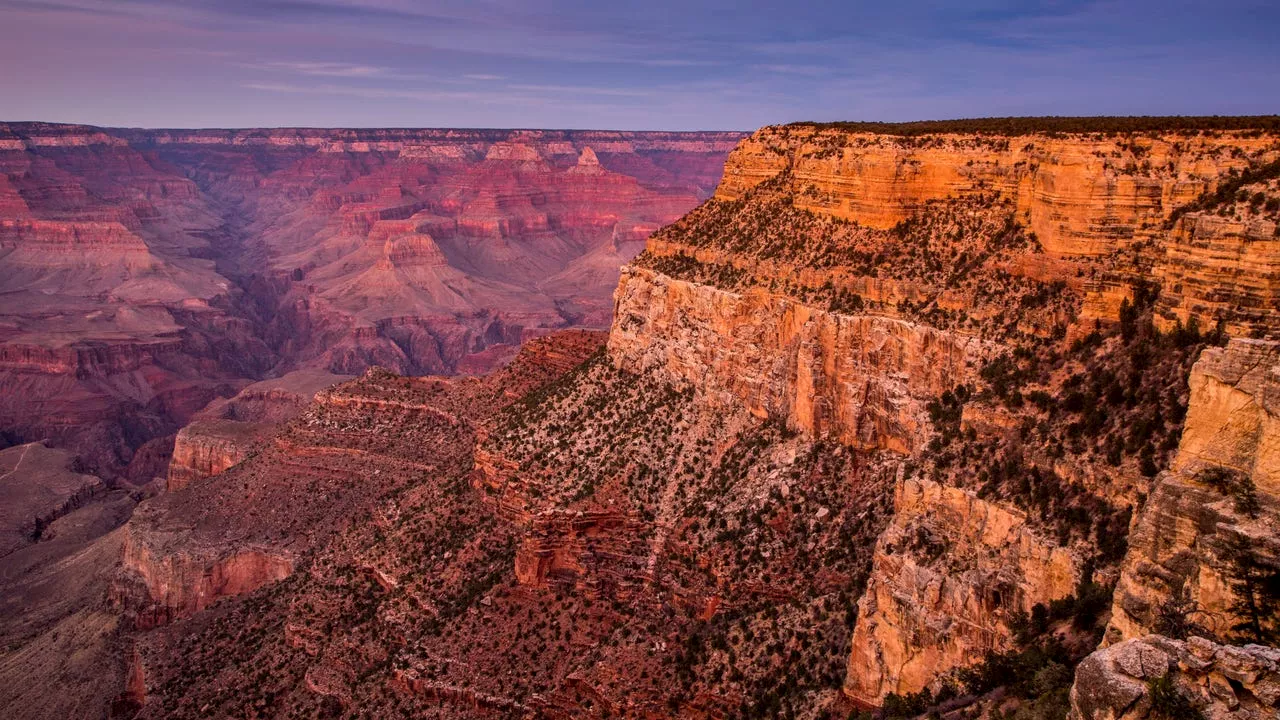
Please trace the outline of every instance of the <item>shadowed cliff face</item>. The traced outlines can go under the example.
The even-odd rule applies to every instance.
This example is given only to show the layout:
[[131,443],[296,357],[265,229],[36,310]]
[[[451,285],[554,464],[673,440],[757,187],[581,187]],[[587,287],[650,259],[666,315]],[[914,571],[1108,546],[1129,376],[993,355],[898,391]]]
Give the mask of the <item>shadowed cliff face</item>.
[[508,359],[522,340],[561,326],[606,327],[618,267],[638,252],[649,232],[676,218],[708,195],[738,134],[411,130],[114,131],[79,126],[15,123],[0,125],[0,408],[0,430],[10,442],[51,439],[78,452],[94,472],[117,476],[143,441],[174,432],[211,399],[232,395],[250,381],[304,367],[354,375],[375,364],[406,374],[481,372]]

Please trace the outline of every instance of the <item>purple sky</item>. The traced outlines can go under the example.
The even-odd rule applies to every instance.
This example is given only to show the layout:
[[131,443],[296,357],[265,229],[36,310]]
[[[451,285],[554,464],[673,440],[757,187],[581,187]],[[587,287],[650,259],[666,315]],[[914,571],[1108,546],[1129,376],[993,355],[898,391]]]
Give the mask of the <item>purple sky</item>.
[[0,0],[0,120],[41,120],[152,127],[344,126],[744,129],[793,120],[896,120],[1039,114],[1268,114],[1280,112],[1280,5],[1273,0],[1056,1],[790,0],[784,3],[695,0],[501,0],[417,2],[403,0]]

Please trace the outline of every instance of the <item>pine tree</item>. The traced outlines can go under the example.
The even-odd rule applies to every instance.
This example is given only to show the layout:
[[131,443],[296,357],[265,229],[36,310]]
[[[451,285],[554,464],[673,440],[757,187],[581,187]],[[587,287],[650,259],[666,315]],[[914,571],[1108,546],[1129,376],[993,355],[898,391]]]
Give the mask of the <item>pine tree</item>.
[[1247,537],[1236,536],[1228,545],[1226,556],[1228,563],[1228,577],[1235,594],[1235,600],[1229,608],[1240,620],[1231,626],[1237,640],[1269,645],[1280,645],[1280,564],[1257,553]]

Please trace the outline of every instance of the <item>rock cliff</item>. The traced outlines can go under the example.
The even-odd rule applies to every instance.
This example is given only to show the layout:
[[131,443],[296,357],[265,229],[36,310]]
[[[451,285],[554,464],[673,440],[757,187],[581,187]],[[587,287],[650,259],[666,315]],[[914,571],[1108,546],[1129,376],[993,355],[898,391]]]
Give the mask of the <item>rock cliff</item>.
[[916,449],[923,438],[924,402],[970,379],[991,348],[975,338],[951,335],[913,322],[867,315],[850,316],[823,311],[786,297],[757,290],[738,293],[670,278],[642,268],[625,270],[615,295],[615,320],[609,342],[610,356],[619,367],[636,371],[657,370],[722,404],[742,404],[758,416],[779,418],[792,428],[864,448],[890,448],[906,453]]
[[1036,604],[1045,605],[1073,594],[1080,580],[1080,559],[1051,540],[1037,536],[1021,513],[984,501],[963,490],[908,478],[897,484],[891,524],[877,541],[870,581],[858,607],[859,622],[854,634],[845,692],[861,704],[879,706],[888,693],[915,693],[945,678],[950,671],[979,663],[985,652],[1013,647],[1012,619],[1019,613],[1029,615]]
[[784,170],[790,170],[792,188],[801,207],[885,230],[923,208],[928,201],[954,198],[986,187],[1011,198],[1027,224],[1050,254],[1100,256],[1163,235],[1162,224],[1175,210],[1220,183],[1230,170],[1243,171],[1253,162],[1274,160],[1276,155],[1273,137],[1249,131],[1214,133],[1172,131],[1142,135],[1106,133],[1001,135],[976,133],[942,133],[914,136],[880,134],[801,124],[766,128],[742,143],[730,154],[716,198],[738,200],[752,187]]
[[[1204,327],[1224,319],[1242,330],[1267,331],[1276,325],[1269,297],[1274,285],[1265,256],[1273,251],[1276,217],[1251,198],[1277,191],[1274,173],[1250,177],[1251,171],[1273,167],[1278,156],[1274,136],[1254,131],[1205,132],[1038,134],[1014,135],[945,133],[902,136],[802,125],[765,128],[731,152],[716,199],[729,202],[741,201],[749,191],[768,180],[783,177],[797,208],[879,229],[894,227],[936,202],[992,191],[1012,203],[1017,218],[1052,258],[1089,260],[1085,319],[1117,319],[1120,288],[1138,277],[1166,281],[1165,320],[1197,318]],[[1207,212],[1194,206],[1199,198],[1230,187],[1231,214],[1220,205]],[[1170,234],[1168,224],[1177,221],[1177,230]]]
[[230,421],[198,421],[190,424],[177,433],[172,458],[169,465],[166,490],[171,491],[180,490],[201,479],[216,475],[237,464],[246,457],[254,440],[270,428],[259,424]]
[[[1261,568],[1280,564],[1280,541],[1274,530],[1280,526],[1280,488],[1277,472],[1277,399],[1280,386],[1280,346],[1273,342],[1234,338],[1225,348],[1206,349],[1190,375],[1191,400],[1179,448],[1170,472],[1158,479],[1135,528],[1115,596],[1115,604],[1107,638],[1111,643],[1169,630],[1171,620],[1187,626],[1182,630],[1226,637],[1239,635],[1242,621],[1238,577],[1241,562],[1261,563]],[[1275,625],[1275,618],[1263,618],[1263,631]]]

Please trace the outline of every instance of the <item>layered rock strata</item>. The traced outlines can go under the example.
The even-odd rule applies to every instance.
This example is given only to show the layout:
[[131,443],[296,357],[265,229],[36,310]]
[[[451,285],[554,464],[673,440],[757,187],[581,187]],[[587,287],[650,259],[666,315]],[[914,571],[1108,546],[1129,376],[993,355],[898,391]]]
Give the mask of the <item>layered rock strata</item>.
[[635,371],[654,370],[698,390],[716,403],[741,403],[758,416],[780,418],[790,427],[859,447],[914,451],[922,439],[924,402],[970,379],[983,358],[992,355],[992,347],[974,338],[960,337],[907,321],[868,315],[844,315],[826,312],[782,296],[760,291],[735,293],[670,278],[643,268],[626,269],[615,293],[615,319],[609,342],[610,356],[619,367]]
[[1225,638],[1241,620],[1231,571],[1241,545],[1264,563],[1280,561],[1280,540],[1274,531],[1280,524],[1280,421],[1276,418],[1280,391],[1280,344],[1235,338],[1225,347],[1205,350],[1190,376],[1191,400],[1179,449],[1170,472],[1158,480],[1133,532],[1118,585],[1107,640],[1115,643],[1159,631],[1162,607],[1176,600],[1183,605],[1190,621],[1204,630]]
[[945,677],[949,671],[978,663],[987,651],[1009,649],[1014,635],[1009,623],[1017,615],[1073,594],[1080,579],[1080,559],[1067,549],[1037,535],[1020,512],[981,500],[964,490],[909,478],[898,483],[891,524],[877,542],[869,585],[860,602],[844,692],[861,704],[878,706],[888,693],[906,694],[918,692]]
[[606,325],[618,266],[638,252],[646,236],[710,194],[726,154],[741,134],[422,130],[348,130],[138,131],[40,123],[2,123],[0,127],[0,318],[0,432],[19,442],[47,440],[72,449],[105,479],[126,478],[133,451],[154,438],[173,434],[213,399],[228,397],[252,381],[310,368],[354,376],[375,365],[410,374],[484,372],[509,360],[521,342],[559,327]]

